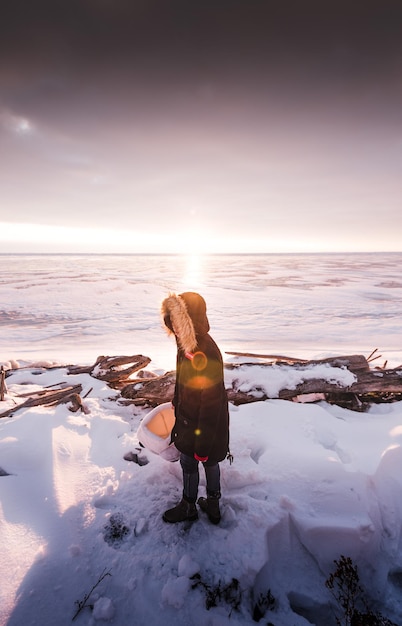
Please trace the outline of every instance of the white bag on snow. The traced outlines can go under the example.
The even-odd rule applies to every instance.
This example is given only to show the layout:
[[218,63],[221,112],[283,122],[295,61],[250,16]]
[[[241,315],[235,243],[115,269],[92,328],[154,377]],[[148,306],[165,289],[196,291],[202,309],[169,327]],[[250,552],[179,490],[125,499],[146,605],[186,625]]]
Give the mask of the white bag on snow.
[[138,441],[147,449],[156,454],[169,461],[175,461],[179,459],[180,453],[174,445],[170,443],[171,436],[171,432],[175,422],[174,410],[170,402],[168,402],[157,406],[144,417],[139,426],[137,432]]

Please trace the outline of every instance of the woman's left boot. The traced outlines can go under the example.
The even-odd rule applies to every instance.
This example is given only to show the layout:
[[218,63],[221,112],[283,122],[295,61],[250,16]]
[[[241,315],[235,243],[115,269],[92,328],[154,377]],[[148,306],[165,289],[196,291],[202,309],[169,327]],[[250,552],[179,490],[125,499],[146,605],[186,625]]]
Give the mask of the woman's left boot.
[[195,502],[190,502],[183,497],[182,499],[175,507],[168,510],[163,514],[163,521],[170,523],[175,523],[188,520],[189,521],[194,521],[198,519],[198,514]]

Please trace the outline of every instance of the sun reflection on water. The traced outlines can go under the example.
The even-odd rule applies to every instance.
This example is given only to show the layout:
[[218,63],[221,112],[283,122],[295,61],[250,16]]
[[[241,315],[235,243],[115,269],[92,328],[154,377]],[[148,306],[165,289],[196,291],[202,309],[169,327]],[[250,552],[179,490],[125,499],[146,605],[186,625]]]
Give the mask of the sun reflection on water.
[[196,254],[188,254],[184,257],[183,280],[183,290],[198,290],[204,283],[204,259],[202,255]]

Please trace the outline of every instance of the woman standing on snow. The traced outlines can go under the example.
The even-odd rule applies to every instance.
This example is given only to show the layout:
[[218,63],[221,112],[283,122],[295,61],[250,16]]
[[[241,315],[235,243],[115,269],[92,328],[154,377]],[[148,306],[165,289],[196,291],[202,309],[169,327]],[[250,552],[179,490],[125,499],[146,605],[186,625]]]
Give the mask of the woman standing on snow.
[[221,518],[219,506],[220,490],[220,470],[219,463],[227,456],[229,449],[229,416],[227,395],[224,384],[222,355],[216,343],[208,333],[210,328],[206,312],[206,302],[197,292],[186,292],[179,295],[172,294],[163,301],[161,309],[164,322],[169,334],[174,333],[177,346],[176,379],[173,403],[176,421],[172,431],[172,441],[180,452],[180,461],[183,473],[183,497],[175,507],[166,511],[163,516],[164,521],[172,523],[188,520],[194,521],[199,517],[196,506],[199,482],[199,462],[203,463],[206,479],[207,498],[198,498],[199,507],[206,512],[211,523],[218,524]]

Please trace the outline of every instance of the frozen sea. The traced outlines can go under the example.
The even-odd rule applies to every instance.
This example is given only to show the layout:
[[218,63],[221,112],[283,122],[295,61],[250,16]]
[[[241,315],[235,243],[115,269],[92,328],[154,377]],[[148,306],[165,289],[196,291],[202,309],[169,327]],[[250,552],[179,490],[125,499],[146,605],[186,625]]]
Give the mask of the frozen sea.
[[367,356],[377,347],[382,363],[387,360],[390,367],[402,363],[402,253],[350,254],[294,254],[189,256],[179,255],[1,255],[0,296],[0,361],[15,360],[23,361],[50,360],[72,363],[93,363],[98,355],[147,354],[156,368],[174,368],[175,345],[162,328],[159,310],[162,299],[171,291],[197,290],[206,298],[212,334],[223,351],[253,352],[310,358],[341,354],[361,353]]

